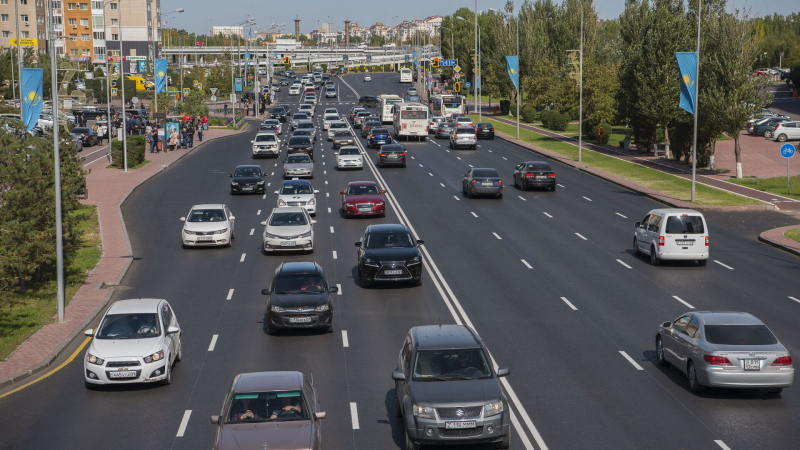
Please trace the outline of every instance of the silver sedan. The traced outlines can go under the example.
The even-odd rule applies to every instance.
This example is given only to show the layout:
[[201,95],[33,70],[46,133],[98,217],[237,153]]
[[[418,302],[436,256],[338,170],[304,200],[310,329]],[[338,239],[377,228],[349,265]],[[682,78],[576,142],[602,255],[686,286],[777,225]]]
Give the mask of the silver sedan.
[[794,375],[791,356],[766,325],[751,314],[738,312],[689,312],[672,321],[661,324],[656,335],[656,359],[661,366],[671,364],[687,375],[690,391],[701,392],[708,386],[734,388],[766,388],[775,393],[780,393],[784,387],[791,387]]

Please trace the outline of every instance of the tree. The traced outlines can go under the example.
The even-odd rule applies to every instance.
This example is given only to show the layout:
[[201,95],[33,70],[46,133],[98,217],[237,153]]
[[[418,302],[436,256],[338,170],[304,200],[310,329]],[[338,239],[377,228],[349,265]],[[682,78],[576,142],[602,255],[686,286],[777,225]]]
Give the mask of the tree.
[[184,97],[183,102],[179,104],[180,111],[192,117],[198,117],[207,116],[209,112],[209,108],[205,102],[205,95],[203,91],[196,90],[192,90],[188,96]]

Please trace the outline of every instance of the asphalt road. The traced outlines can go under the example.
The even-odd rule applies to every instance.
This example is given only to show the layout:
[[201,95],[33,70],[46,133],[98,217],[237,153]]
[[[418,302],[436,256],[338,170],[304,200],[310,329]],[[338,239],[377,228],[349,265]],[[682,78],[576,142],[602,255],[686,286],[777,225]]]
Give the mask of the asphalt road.
[[[705,213],[710,227],[712,262],[706,267],[677,263],[654,267],[631,253],[633,223],[661,204],[592,176],[555,164],[560,186],[556,192],[515,190],[510,179],[516,163],[543,158],[504,141],[481,141],[477,150],[449,150],[444,140],[402,142],[409,154],[408,167],[343,172],[334,169],[333,150],[323,136],[318,139],[313,184],[319,191],[314,255],[265,255],[260,252],[262,221],[275,205],[282,159],[257,161],[270,176],[267,196],[229,196],[227,175],[238,164],[251,164],[250,133],[208,143],[135,191],[122,208],[136,258],[114,298],[157,297],[169,300],[183,329],[184,360],[176,366],[171,386],[116,387],[97,391],[84,390],[80,358],[47,379],[0,400],[5,419],[0,424],[0,449],[35,448],[211,448],[216,430],[207,417],[218,413],[233,376],[244,371],[301,370],[312,377],[328,417],[323,424],[325,449],[390,449],[402,446],[402,428],[393,415],[393,383],[390,377],[405,333],[414,325],[458,322],[476,327],[497,363],[512,369],[505,385],[515,422],[511,448],[681,448],[795,448],[800,436],[796,423],[800,407],[795,387],[778,396],[757,390],[709,390],[699,396],[688,391],[686,379],[676,370],[655,364],[654,339],[657,325],[690,309],[749,311],[765,321],[793,354],[800,348],[798,313],[800,259],[756,241],[761,230],[797,221],[781,213]],[[267,337],[263,326],[265,299],[260,294],[280,261],[319,261],[330,283],[342,285],[335,297],[335,333],[294,333]],[[408,223],[424,241],[425,270],[422,287],[392,286],[362,289],[357,281],[355,243],[368,223]],[[180,218],[197,203],[226,203],[237,217],[237,237],[232,248],[184,250],[180,246]],[[353,180],[377,180],[390,191],[386,219],[342,219],[340,191]],[[340,98],[320,101],[318,113],[331,106],[346,114],[360,95],[404,92],[396,74],[374,74],[371,84],[358,75],[338,80]],[[497,167],[507,184],[504,199],[468,199],[461,194],[461,177],[471,167]],[[284,91],[278,99],[297,102]],[[375,150],[364,150],[374,162]]]

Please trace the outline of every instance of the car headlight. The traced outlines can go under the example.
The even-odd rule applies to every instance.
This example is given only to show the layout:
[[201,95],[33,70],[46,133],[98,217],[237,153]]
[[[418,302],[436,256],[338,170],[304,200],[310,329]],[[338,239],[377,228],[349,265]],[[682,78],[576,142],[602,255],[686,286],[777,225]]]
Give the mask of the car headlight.
[[323,304],[325,305],[321,305],[315,308],[315,311],[320,312],[324,312],[329,310],[330,309],[328,304]]
[[353,207],[355,206],[351,203],[345,203],[345,206],[348,207]]
[[104,363],[104,359],[101,358],[96,356],[89,353],[87,353],[86,357],[86,361],[93,364],[102,366]]
[[368,257],[364,259],[364,264],[369,265],[377,266],[378,265],[376,261]]
[[312,198],[312,199],[307,202],[307,205],[315,205],[315,199]]
[[307,232],[302,234],[297,237],[301,238],[307,238],[311,237],[311,231],[309,231]]
[[260,181],[256,183],[259,185],[264,185],[265,183],[265,181]]
[[377,206],[384,206],[385,203],[383,202],[378,202],[374,205]]
[[265,238],[272,239],[281,239],[282,237],[280,236],[268,233],[265,232],[264,235]]
[[408,260],[407,264],[418,264],[422,261],[421,260],[420,256],[416,256]]
[[484,406],[484,418],[489,417],[500,414],[504,411],[504,406],[502,401],[498,401],[500,402],[491,403]]
[[164,350],[157,352],[147,356],[143,358],[145,363],[149,363],[158,361],[164,358]]
[[227,228],[223,228],[225,229],[218,230],[213,233],[215,234],[223,234],[227,232],[228,230]]
[[417,417],[431,419],[435,419],[435,410],[433,407],[425,406],[420,406],[415,404],[413,407],[413,415]]
[[238,186],[238,182],[236,182],[232,181],[231,184],[233,186]]
[[274,313],[281,313],[285,312],[285,309],[279,306],[271,306],[270,310]]
[[184,229],[183,232],[188,235],[192,235],[196,234],[194,232],[187,229]]
[[278,201],[278,206],[287,206],[286,202],[284,200],[280,199]]

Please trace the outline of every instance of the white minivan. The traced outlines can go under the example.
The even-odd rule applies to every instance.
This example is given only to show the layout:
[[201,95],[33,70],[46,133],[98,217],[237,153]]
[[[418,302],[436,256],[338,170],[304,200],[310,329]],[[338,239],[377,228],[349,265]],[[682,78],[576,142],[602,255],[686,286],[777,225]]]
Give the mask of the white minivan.
[[659,265],[662,260],[696,260],[700,266],[706,266],[709,256],[709,245],[708,226],[702,213],[688,209],[678,209],[667,208],[651,210],[641,222],[635,222],[633,249],[635,255],[643,254],[649,255],[651,264],[655,266]]

